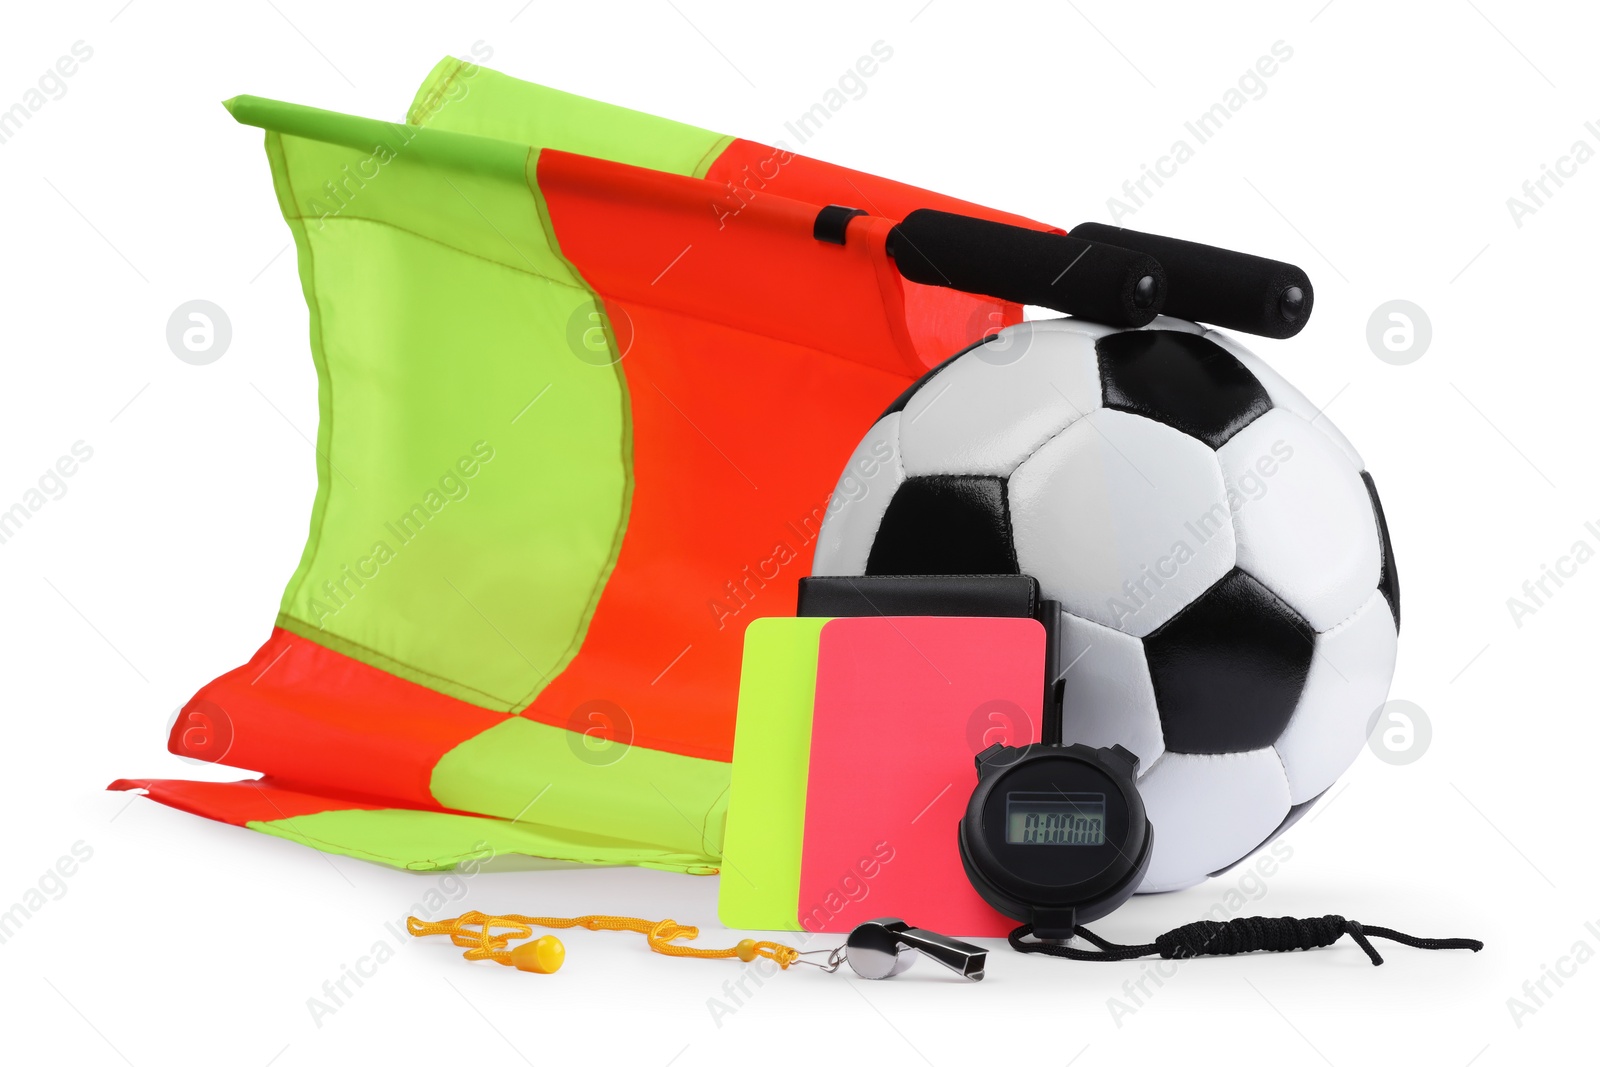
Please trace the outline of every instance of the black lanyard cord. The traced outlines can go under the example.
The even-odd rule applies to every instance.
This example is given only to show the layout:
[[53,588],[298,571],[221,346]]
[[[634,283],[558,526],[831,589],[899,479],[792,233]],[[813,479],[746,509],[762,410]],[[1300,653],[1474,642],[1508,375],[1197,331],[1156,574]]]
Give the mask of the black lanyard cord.
[[1327,947],[1348,933],[1376,966],[1384,962],[1368,938],[1386,939],[1415,948],[1431,950],[1466,949],[1476,952],[1484,948],[1481,941],[1464,938],[1420,938],[1384,927],[1366,926],[1337,914],[1307,919],[1288,917],[1241,917],[1226,921],[1200,920],[1162,934],[1149,944],[1127,946],[1110,943],[1081,925],[1074,928],[1075,935],[1096,946],[1097,951],[1046,942],[1022,940],[1033,933],[1033,924],[1021,925],[1010,933],[1009,942],[1017,952],[1045,954],[1075,960],[1119,961],[1157,954],[1166,959],[1182,959],[1205,955],[1231,955],[1259,951],[1282,952]]

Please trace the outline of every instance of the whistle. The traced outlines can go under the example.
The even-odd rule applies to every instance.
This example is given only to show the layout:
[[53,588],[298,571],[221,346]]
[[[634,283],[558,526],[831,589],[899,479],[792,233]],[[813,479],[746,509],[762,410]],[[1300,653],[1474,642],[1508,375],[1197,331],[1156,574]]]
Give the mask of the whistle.
[[920,953],[971,981],[980,981],[984,976],[987,950],[928,930],[913,928],[899,918],[882,918],[857,925],[847,936],[844,959],[860,978],[875,980],[895,977],[911,966]]

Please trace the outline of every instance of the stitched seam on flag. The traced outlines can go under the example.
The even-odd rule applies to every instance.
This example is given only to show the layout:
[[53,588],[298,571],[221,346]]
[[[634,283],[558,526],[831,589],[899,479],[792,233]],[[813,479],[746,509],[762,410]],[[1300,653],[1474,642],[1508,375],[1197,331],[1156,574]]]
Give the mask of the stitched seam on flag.
[[[408,867],[419,862],[439,866],[445,864],[458,865],[463,857],[449,856],[409,860],[314,836],[294,826],[294,816],[279,819],[251,820],[245,824],[248,829],[291,840],[298,840],[320,849],[357,858],[366,857],[398,867]],[[560,862],[569,862],[605,866],[644,862],[661,864],[677,868],[703,867],[700,861],[711,857],[688,857],[680,853],[646,852],[639,859],[627,860],[600,858],[579,859],[531,853],[511,853]],[[491,816],[469,815],[461,817],[493,821],[503,821]],[[411,813],[416,809],[373,809],[380,811],[400,811]]]
[[420,127],[426,124],[414,120],[412,116],[419,112],[425,115],[432,115],[437,109],[438,101],[458,78],[465,65],[463,61],[456,59],[455,65],[443,79],[428,95],[426,101],[418,101],[407,116],[407,122]]
[[[324,446],[315,450],[318,488],[314,501],[312,518],[313,532],[296,581],[292,576],[293,591],[284,597],[291,604],[298,598],[314,568],[315,561],[320,553],[332,480],[330,467],[333,436],[332,372],[327,365],[320,292],[315,283],[316,271],[314,250],[305,227],[304,215],[286,216],[296,238],[297,250],[304,248],[306,263],[307,299],[314,307],[317,328],[312,347],[313,360],[319,383],[319,441],[326,434]],[[281,134],[269,133],[268,139],[273,143],[291,204],[298,202]],[[327,401],[325,411],[320,400],[325,396]]]
[[717,795],[708,807],[702,819],[700,834],[702,852],[708,856],[715,856],[720,860],[720,849],[713,851],[709,841],[709,824],[712,816],[716,811],[724,798],[728,795],[731,789],[731,774],[729,782]]
[[[249,829],[292,840],[296,839],[324,851],[349,855],[353,858],[367,858],[398,867],[408,868],[419,862],[432,865],[436,869],[447,863],[452,867],[460,863],[460,858],[454,857],[427,858],[409,860],[313,836],[294,826],[292,818],[269,820],[253,820],[246,824]],[[289,825],[268,830],[264,827],[280,823]],[[556,857],[536,857],[552,859]]]
[[470,701],[488,710],[512,713],[518,710],[516,702],[479,690],[472,686],[406,663],[390,655],[333,632],[322,630],[286,613],[280,613],[276,622],[280,627],[316,644],[447,695],[469,694],[482,699]]
[[698,179],[705,179],[709,171],[722,154],[730,148],[736,139],[730,135],[722,135],[710,146],[692,171],[692,176]]
[[[567,647],[546,676],[526,691],[519,704],[521,710],[527,710],[552,681],[566,670],[576,658],[587,636],[603,592],[615,571],[630,518],[634,490],[633,429],[630,392],[627,377],[621,365],[622,354],[616,352],[613,338],[607,338],[608,350],[618,356],[611,368],[617,380],[621,420],[620,451],[619,459],[623,472],[622,500],[605,567],[596,578],[579,623]],[[537,185],[538,149],[530,148],[524,162],[524,179],[540,221],[548,252],[557,257],[582,284],[592,304],[604,315],[606,309],[601,296],[560,248],[547,202]]]

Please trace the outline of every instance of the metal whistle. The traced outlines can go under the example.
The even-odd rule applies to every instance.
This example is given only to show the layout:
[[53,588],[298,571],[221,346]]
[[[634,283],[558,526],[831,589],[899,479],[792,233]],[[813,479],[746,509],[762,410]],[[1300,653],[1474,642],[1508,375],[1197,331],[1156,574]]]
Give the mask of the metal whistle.
[[913,928],[899,918],[882,918],[857,925],[848,935],[845,947],[845,958],[852,970],[862,978],[875,980],[893,977],[905,971],[921,953],[971,981],[980,981],[984,976],[987,950],[928,930]]

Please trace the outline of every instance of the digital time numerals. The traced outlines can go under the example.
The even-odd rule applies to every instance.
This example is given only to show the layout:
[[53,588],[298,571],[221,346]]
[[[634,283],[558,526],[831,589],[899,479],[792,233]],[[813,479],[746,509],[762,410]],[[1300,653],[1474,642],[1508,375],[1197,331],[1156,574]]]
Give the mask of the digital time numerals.
[[1007,822],[1006,841],[1011,844],[1071,845],[1096,846],[1105,843],[1106,796],[1102,793],[1012,792],[1007,795]]

